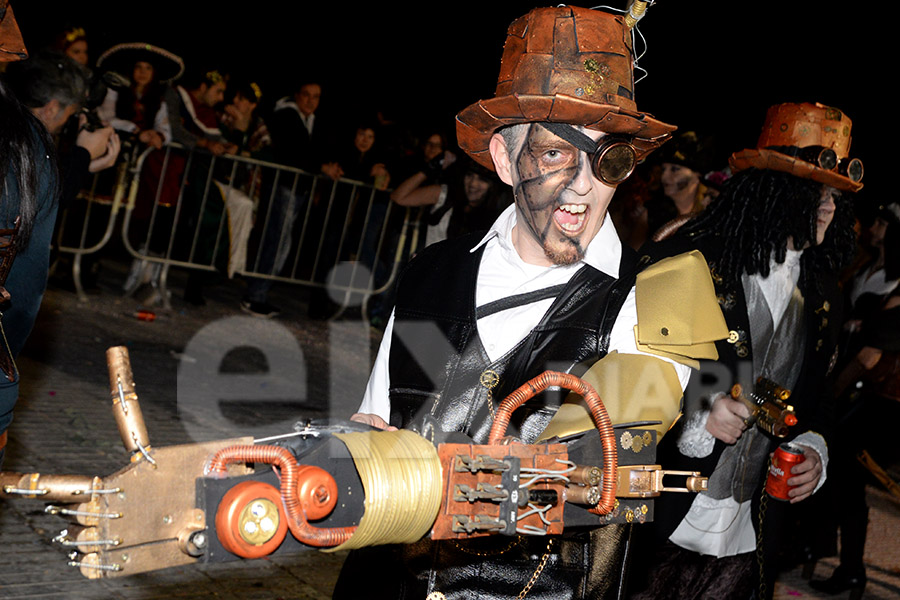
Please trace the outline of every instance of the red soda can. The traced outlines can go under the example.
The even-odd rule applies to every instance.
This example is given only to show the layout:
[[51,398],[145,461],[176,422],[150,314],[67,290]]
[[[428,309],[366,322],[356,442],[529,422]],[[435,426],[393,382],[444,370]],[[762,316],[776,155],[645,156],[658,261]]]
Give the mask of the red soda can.
[[788,493],[792,487],[786,483],[792,477],[791,470],[794,466],[804,461],[806,457],[801,450],[795,448],[789,443],[782,443],[775,451],[772,458],[765,487],[767,493],[772,497],[779,500],[790,500]]

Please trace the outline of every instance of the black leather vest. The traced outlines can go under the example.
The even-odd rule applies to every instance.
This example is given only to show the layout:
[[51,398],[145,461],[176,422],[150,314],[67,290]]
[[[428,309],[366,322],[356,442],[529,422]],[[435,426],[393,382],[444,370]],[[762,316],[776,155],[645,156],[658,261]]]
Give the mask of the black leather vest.
[[[491,394],[493,405],[524,382],[550,368],[579,374],[607,353],[612,326],[634,282],[637,263],[634,252],[624,248],[619,280],[586,265],[575,274],[537,325],[515,348],[493,363],[484,350],[476,328],[475,286],[483,249],[471,252],[481,237],[472,235],[429,246],[406,268],[398,290],[390,359],[391,424],[416,430],[426,417],[445,431],[462,431],[479,443],[486,442],[492,420],[487,387],[480,383],[484,371],[491,370],[500,377]],[[536,600],[601,599],[617,597],[622,569],[627,530],[625,525],[612,525],[560,538],[549,552],[547,537],[526,536],[517,540],[489,538],[466,543],[421,541],[413,545],[367,548],[349,553],[333,597],[340,600],[360,597],[359,582],[380,581],[378,586],[367,585],[364,596],[387,600],[422,598],[436,590],[449,600],[505,600],[516,597],[532,581],[528,597]],[[509,432],[533,442],[554,413],[563,395],[536,397],[514,413]],[[543,559],[545,565],[539,577],[533,579]]]
[[[486,443],[496,404],[523,383],[549,369],[579,374],[607,353],[611,328],[635,280],[636,254],[624,248],[619,280],[586,265],[579,269],[554,301],[537,326],[513,349],[495,361],[490,361],[479,337],[476,325],[475,288],[483,247],[471,252],[481,238],[471,235],[427,247],[406,269],[398,290],[390,360],[391,424],[415,429],[428,414],[443,431],[462,431],[479,443]],[[533,443],[557,409],[566,392],[538,396],[515,412],[508,433]],[[482,376],[487,371],[493,372],[496,385],[490,392]]]

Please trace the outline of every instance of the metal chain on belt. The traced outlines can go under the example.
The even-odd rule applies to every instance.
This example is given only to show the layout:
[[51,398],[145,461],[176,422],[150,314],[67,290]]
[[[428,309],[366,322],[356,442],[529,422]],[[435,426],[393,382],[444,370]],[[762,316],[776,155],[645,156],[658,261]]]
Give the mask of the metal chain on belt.
[[[766,584],[764,568],[763,531],[764,519],[767,507],[768,495],[763,485],[760,502],[759,513],[759,521],[757,537],[757,544],[756,553],[759,572],[759,596],[760,600],[766,600]],[[771,457],[769,460],[769,469],[771,466]]]
[[540,562],[529,581],[517,597],[517,600],[521,600],[525,598],[536,582],[546,565],[551,555],[552,547],[554,543],[554,538],[551,538],[548,542],[546,550],[542,557]]

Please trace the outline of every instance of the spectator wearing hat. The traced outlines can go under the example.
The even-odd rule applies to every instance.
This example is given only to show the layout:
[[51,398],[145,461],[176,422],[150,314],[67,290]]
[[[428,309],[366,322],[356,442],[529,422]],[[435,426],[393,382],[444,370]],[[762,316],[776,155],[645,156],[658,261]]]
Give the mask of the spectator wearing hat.
[[263,96],[260,86],[255,82],[247,80],[238,80],[231,85],[232,91],[232,99],[225,107],[220,119],[225,136],[237,146],[237,153],[246,156],[257,156],[271,145],[271,137],[265,122],[259,113],[258,108]]
[[[376,426],[463,433],[477,443],[486,443],[498,400],[548,368],[566,371],[593,364],[586,378],[604,382],[595,369],[633,370],[635,363],[648,364],[662,393],[657,404],[644,397],[627,399],[608,390],[601,392],[607,407],[658,413],[662,432],[675,417],[689,370],[683,359],[712,347],[686,340],[682,355],[665,358],[639,350],[637,344],[651,328],[635,306],[636,254],[623,247],[605,210],[618,184],[628,176],[637,160],[658,148],[674,128],[636,109],[633,93],[631,33],[623,17],[600,11],[563,6],[536,9],[509,25],[495,97],[472,104],[456,116],[460,148],[512,189],[515,202],[494,221],[487,233],[468,234],[430,245],[410,261],[399,283],[395,310],[389,320],[360,411],[352,418]],[[453,543],[424,541],[411,546],[355,551],[347,558],[334,598],[361,597],[361,581],[369,598],[468,597],[513,598],[519,597],[604,598],[615,596],[623,563],[626,526],[612,524],[568,538],[525,535],[511,544],[507,538],[482,545],[460,540]],[[541,394],[533,399],[535,411],[525,410],[506,433],[527,442],[573,433],[552,418],[561,409],[559,398]],[[700,257],[680,257],[678,273],[705,281],[707,293],[699,293],[686,308],[683,302],[662,303],[674,312],[703,305],[706,318],[717,313],[709,275]],[[723,322],[710,328],[708,340],[725,335]],[[631,419],[625,413],[611,409],[614,423]],[[589,417],[576,431],[593,430]],[[492,388],[481,384],[485,375],[497,383]]]
[[79,26],[72,25],[66,27],[58,34],[51,47],[51,50],[65,55],[84,67],[89,67],[89,59],[87,34],[84,28]]
[[[728,340],[718,342],[718,366],[705,365],[713,382],[694,379],[688,389],[686,414],[660,444],[659,460],[666,468],[696,470],[710,475],[708,490],[694,497],[675,495],[658,504],[654,528],[660,543],[656,557],[648,563],[650,588],[635,598],[744,598],[761,589],[761,597],[771,597],[778,565],[774,560],[779,544],[791,533],[784,524],[791,506],[806,499],[824,483],[828,454],[824,436],[829,435],[830,396],[829,377],[834,366],[842,313],[838,277],[841,267],[853,256],[855,237],[851,195],[861,188],[862,165],[849,157],[851,121],[842,111],[819,104],[789,103],[770,107],[757,147],[732,154],[730,161],[734,174],[718,198],[668,240],[641,250],[652,256],[664,256],[694,248],[706,256],[729,331]],[[749,392],[761,376],[789,390],[798,423],[784,439],[775,438],[752,424],[747,406],[727,394],[735,382]],[[806,458],[791,469],[789,502],[767,501],[763,511],[758,505],[771,451],[786,440]]]
[[184,66],[181,58],[161,48],[145,43],[127,43],[114,46],[102,54],[97,61],[97,68],[104,71],[111,71],[130,79],[131,85],[119,89],[109,88],[103,103],[97,110],[102,120],[110,124],[118,131],[133,136],[142,143],[157,149],[172,138],[168,108],[163,101],[169,83],[178,79],[183,72]]
[[675,219],[682,222],[702,211],[709,202],[708,187],[704,179],[704,174],[711,170],[713,157],[713,142],[711,138],[702,138],[694,131],[686,131],[675,136],[672,142],[666,145],[657,159],[661,164],[660,183],[662,188],[645,203],[648,239],[652,238],[663,226]]

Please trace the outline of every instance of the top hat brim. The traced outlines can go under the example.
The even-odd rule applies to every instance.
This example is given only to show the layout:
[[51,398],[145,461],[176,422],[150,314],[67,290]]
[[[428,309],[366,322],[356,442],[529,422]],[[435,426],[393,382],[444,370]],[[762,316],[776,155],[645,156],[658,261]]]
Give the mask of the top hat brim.
[[494,166],[489,151],[490,139],[496,131],[505,126],[533,122],[556,122],[583,126],[588,129],[630,136],[640,160],[667,141],[676,127],[662,122],[648,114],[625,109],[617,105],[586,101],[575,97],[561,94],[549,95],[533,95],[513,94],[480,101],[469,106],[457,115],[457,133],[459,146],[480,164],[492,170]]
[[0,62],[7,62],[19,60],[24,60],[28,55],[22,36],[13,12],[12,6],[7,5],[6,14],[0,22]]
[[110,71],[114,71],[130,79],[135,63],[141,60],[151,63],[154,68],[156,80],[161,83],[167,83],[177,79],[184,73],[184,63],[180,57],[162,48],[147,43],[124,43],[112,47],[103,53],[97,60],[97,67]]
[[729,160],[732,170],[736,172],[750,168],[767,169],[788,173],[794,176],[819,182],[839,190],[857,192],[863,188],[862,182],[855,182],[849,178],[835,171],[826,170],[800,158],[787,155],[768,148],[759,149],[748,149],[732,154]]

